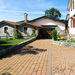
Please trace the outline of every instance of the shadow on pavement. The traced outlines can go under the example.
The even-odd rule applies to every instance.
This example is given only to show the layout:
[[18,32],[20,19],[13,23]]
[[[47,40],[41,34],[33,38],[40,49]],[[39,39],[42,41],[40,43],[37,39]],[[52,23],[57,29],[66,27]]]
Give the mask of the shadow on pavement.
[[0,74],[3,75],[13,75],[7,72],[5,73]]
[[47,51],[47,49],[43,49],[35,48],[32,46],[26,46],[21,48],[10,52],[5,55],[1,56],[0,59],[13,56],[14,55],[18,54],[22,55],[29,54],[34,54],[35,55],[39,53],[39,52],[43,52]]

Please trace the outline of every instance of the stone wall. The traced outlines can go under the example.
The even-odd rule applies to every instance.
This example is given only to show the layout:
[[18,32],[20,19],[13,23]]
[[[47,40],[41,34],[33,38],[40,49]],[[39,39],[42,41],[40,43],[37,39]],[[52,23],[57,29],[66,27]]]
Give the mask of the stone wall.
[[36,40],[35,38],[32,38],[28,40],[18,44],[7,48],[2,50],[0,50],[0,56],[2,56],[8,53],[9,52],[16,50],[19,48],[20,48]]
[[53,41],[52,40],[53,44],[61,46],[66,46],[71,47],[75,47],[75,43],[63,42],[57,41]]

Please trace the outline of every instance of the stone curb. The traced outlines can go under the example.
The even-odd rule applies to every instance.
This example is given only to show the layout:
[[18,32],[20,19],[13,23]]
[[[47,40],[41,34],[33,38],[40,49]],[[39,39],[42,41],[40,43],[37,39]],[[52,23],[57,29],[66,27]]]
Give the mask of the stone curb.
[[27,40],[16,45],[14,45],[5,49],[1,50],[0,51],[0,56],[4,55],[9,52],[15,50],[24,46],[36,40],[36,38],[32,38],[28,40]]
[[75,47],[75,43],[64,42],[56,41],[52,40],[52,43],[56,45],[63,46],[71,47]]
[[51,67],[52,63],[51,51],[51,44],[50,42],[49,52],[48,53],[48,57],[47,68],[46,75],[52,75],[52,65]]

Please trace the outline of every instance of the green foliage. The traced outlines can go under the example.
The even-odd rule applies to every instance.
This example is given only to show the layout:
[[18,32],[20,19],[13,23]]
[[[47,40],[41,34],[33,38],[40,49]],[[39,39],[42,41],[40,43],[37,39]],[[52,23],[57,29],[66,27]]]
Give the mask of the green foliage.
[[72,43],[75,43],[75,40],[71,40],[68,42]]
[[32,32],[30,36],[33,37],[37,36],[36,35],[35,32]]
[[17,29],[15,25],[14,28],[13,33],[14,31],[13,35],[13,39],[16,39],[17,37]]
[[7,30],[5,30],[4,33],[8,34]]
[[24,41],[28,40],[30,38],[22,39],[16,39],[10,40],[9,38],[7,41],[5,37],[4,39],[0,39],[0,50],[5,49],[8,47],[15,45]]
[[19,23],[24,23],[24,19],[23,21],[16,22]]
[[16,39],[21,38],[21,35],[18,31],[17,27],[15,26],[14,25],[14,29],[13,32],[14,30],[13,39]]
[[6,29],[4,32],[6,35],[6,40],[8,40],[8,33]]
[[58,35],[59,38],[64,37],[66,36],[64,35]]
[[65,39],[65,36],[67,35],[58,35],[58,37],[57,35],[58,39]]
[[61,15],[60,11],[54,8],[52,8],[50,9],[45,11],[45,16],[47,16],[54,19],[59,20],[61,16]]
[[51,31],[51,33],[53,40],[57,40],[57,29],[56,31],[55,29]]

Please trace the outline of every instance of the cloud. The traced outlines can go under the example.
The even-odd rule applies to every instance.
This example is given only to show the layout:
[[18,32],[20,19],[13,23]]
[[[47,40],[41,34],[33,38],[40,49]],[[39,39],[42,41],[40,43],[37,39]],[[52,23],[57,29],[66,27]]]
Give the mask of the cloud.
[[[66,11],[67,11],[66,3],[64,6],[63,3],[61,5],[58,1],[60,0],[55,1],[57,0],[31,0],[33,1],[29,0],[14,0],[16,1],[12,0],[0,0],[0,20],[5,20],[3,19],[9,20],[13,20],[11,21],[15,20],[15,21],[19,20],[24,19],[24,14],[25,12],[29,14],[28,18],[29,16],[29,19],[33,19],[44,15],[45,12],[43,12],[47,9],[49,9],[53,7],[58,9],[58,11],[59,9],[62,14],[62,18],[64,16],[65,17],[67,13]],[[62,2],[61,0],[59,1]],[[64,1],[66,0],[62,0]],[[64,10],[65,8],[65,12]]]
[[10,16],[4,15],[0,15],[0,17],[25,17],[23,16]]
[[37,11],[28,12],[30,11],[21,11],[9,10],[0,10],[0,12],[10,12],[11,13],[12,12],[17,13],[15,12],[22,13],[26,13],[24,12],[31,14],[44,14],[44,12],[40,11],[35,12]]

